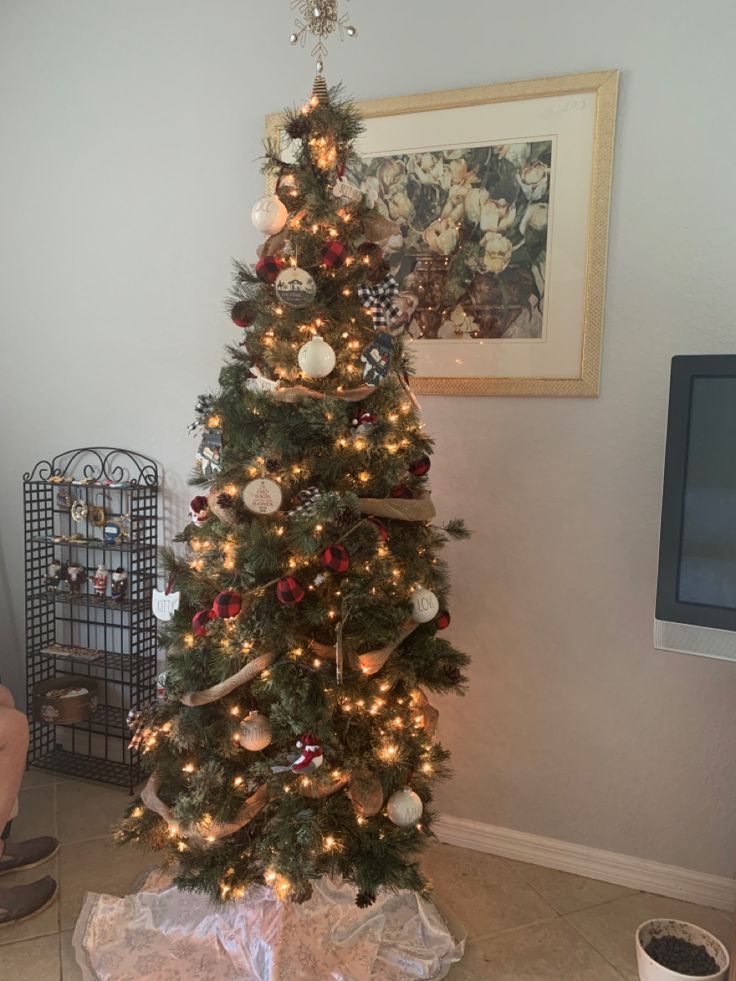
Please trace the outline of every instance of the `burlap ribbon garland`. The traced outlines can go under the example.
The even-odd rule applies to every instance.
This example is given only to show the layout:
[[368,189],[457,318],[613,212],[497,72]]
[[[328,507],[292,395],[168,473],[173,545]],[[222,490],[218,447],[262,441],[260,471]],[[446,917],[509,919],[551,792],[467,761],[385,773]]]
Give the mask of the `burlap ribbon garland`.
[[302,795],[311,799],[318,799],[330,796],[349,784],[350,780],[350,776],[344,775],[335,779],[330,783],[313,783],[312,779],[308,777],[302,778],[299,782],[299,791]]
[[429,522],[437,513],[428,492],[415,499],[393,498],[359,498],[358,505],[361,513],[380,517],[413,522]]
[[[309,388],[303,385],[287,386],[281,385],[273,392],[272,396],[276,401],[290,403],[294,403],[305,397],[318,400],[325,400],[326,394]],[[329,393],[331,397],[337,398],[347,402],[356,402],[361,401],[375,392],[375,387],[365,384],[355,388]]]
[[[384,647],[355,656],[351,657],[351,663],[366,675],[372,675],[378,672],[384,665],[393,651],[420,625],[409,618],[402,626],[396,639]],[[313,640],[310,644],[310,649],[318,656],[330,660],[336,660],[336,650],[335,645],[323,644]]]
[[436,733],[439,717],[439,711],[430,703],[426,694],[421,688],[417,688],[412,691],[412,698],[413,706],[416,710],[417,714],[421,715],[423,720],[422,725],[427,735],[432,739]]
[[272,653],[264,653],[247,664],[232,676],[209,688],[201,691],[188,693],[181,697],[182,704],[192,707],[205,705],[220,699],[242,685],[250,681],[274,663],[276,655]]
[[266,806],[270,797],[268,788],[266,784],[261,785],[250,797],[245,800],[232,820],[228,822],[209,822],[193,826],[179,827],[175,817],[169,806],[162,801],[158,795],[161,779],[159,771],[154,770],[141,793],[141,799],[147,808],[162,817],[169,826],[175,829],[179,835],[199,844],[205,845],[234,833],[245,826]]

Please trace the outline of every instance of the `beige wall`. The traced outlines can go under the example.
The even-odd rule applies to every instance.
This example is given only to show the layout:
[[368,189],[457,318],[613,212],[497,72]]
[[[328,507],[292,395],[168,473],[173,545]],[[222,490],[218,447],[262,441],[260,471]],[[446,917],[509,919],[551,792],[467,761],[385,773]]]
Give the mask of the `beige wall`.
[[[731,0],[575,0],[374,2],[350,5],[361,36],[334,52],[329,69],[360,99],[616,66],[623,71],[615,171],[602,393],[599,400],[423,399],[428,425],[437,438],[433,488],[443,517],[464,514],[477,535],[450,551],[454,568],[453,637],[474,656],[471,695],[443,705],[442,736],[455,753],[456,779],[441,791],[441,805],[451,814],[728,876],[736,854],[734,665],[654,651],[651,640],[668,367],[672,354],[736,350],[733,291],[736,139],[730,107],[736,17]],[[3,464],[0,474],[0,631],[3,675],[20,685],[23,593],[20,523],[20,474],[38,458],[66,447],[98,442],[133,446],[158,458],[167,470],[169,525],[179,519],[194,448],[186,432],[196,394],[215,383],[222,346],[233,334],[221,309],[232,255],[251,258],[256,241],[247,214],[262,185],[257,166],[263,114],[304,96],[310,81],[307,55],[290,49],[288,4],[234,0],[5,0],[0,6],[0,317],[3,334]]]

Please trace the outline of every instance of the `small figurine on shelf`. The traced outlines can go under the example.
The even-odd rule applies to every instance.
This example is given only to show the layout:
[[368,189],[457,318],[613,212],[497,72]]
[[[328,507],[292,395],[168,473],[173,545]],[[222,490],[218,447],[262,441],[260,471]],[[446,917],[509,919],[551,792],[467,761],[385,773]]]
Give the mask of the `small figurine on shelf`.
[[118,602],[123,602],[126,596],[128,581],[128,574],[122,566],[118,566],[112,574],[111,591],[112,599]]
[[106,594],[108,579],[108,572],[104,565],[98,565],[93,581],[95,598],[104,599]]
[[57,593],[59,590],[63,567],[61,561],[54,557],[47,570],[46,581],[47,588],[49,592]]
[[75,560],[68,565],[66,574],[66,578],[70,592],[73,594],[80,594],[83,584],[87,581],[87,576],[82,566]]

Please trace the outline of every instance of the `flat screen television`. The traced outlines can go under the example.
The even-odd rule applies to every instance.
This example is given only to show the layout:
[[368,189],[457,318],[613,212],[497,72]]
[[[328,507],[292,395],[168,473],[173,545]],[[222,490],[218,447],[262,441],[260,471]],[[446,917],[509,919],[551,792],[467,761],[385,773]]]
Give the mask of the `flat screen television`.
[[679,356],[672,360],[661,525],[655,623],[655,646],[662,649],[736,660],[736,355]]

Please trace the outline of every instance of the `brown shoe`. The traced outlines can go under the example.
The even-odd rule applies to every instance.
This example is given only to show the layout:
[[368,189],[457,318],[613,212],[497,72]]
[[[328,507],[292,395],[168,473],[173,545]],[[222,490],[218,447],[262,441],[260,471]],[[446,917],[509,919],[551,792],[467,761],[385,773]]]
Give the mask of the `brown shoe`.
[[58,889],[57,882],[52,878],[48,876],[28,885],[19,885],[11,887],[0,887],[0,928],[20,923],[48,908],[55,899]]
[[46,861],[55,855],[59,847],[59,843],[55,838],[48,836],[43,836],[19,842],[6,842],[3,853],[0,857],[0,876],[23,869],[30,869]]

